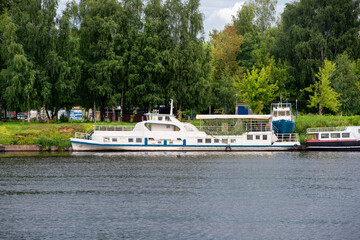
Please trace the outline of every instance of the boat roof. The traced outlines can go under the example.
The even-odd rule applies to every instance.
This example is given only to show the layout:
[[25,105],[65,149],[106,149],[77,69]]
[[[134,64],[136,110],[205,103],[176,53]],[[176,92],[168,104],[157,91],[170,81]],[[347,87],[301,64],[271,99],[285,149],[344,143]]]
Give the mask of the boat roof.
[[207,115],[196,115],[196,119],[202,120],[211,119],[249,119],[266,120],[271,119],[271,115],[216,115],[211,114]]

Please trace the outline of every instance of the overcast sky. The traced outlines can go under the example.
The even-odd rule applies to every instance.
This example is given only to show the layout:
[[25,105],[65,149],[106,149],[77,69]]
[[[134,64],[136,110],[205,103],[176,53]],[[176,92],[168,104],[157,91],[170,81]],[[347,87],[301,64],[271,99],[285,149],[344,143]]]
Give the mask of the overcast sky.
[[[222,30],[227,23],[231,23],[232,17],[241,7],[246,0],[200,0],[200,10],[204,15],[205,19],[204,20],[204,30],[206,39],[208,39],[208,35],[213,29]],[[293,2],[295,0],[278,0],[276,11],[279,16],[283,11],[286,3]],[[59,0],[59,9],[64,9],[65,5],[68,0]]]

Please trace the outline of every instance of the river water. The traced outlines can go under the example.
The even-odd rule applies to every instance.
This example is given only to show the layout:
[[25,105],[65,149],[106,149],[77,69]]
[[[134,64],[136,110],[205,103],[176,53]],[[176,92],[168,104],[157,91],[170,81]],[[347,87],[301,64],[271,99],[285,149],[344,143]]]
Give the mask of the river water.
[[326,152],[242,152],[235,153],[84,153],[17,155],[0,155],[0,239],[327,239],[360,239],[360,153]]

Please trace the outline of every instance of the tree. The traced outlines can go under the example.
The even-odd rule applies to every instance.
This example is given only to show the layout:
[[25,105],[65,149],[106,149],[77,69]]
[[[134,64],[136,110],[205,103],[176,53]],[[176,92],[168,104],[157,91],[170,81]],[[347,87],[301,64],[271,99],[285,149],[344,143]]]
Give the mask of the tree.
[[270,29],[271,25],[275,20],[275,9],[277,4],[277,0],[255,0],[255,17],[256,15],[255,23],[259,30],[260,34],[264,34],[266,30]]
[[295,71],[293,75],[296,80],[291,87],[293,92],[297,92],[315,82],[315,74],[319,66],[324,66],[324,59],[335,60],[336,56],[346,51],[349,55],[350,59],[357,59],[360,54],[360,38],[358,37],[359,23],[359,0],[345,0],[341,1],[335,0],[319,1],[303,0],[298,2],[294,2],[287,4],[283,13],[276,40],[276,48],[273,48],[275,57],[288,61]]
[[334,89],[329,85],[331,84],[330,79],[334,73],[336,64],[326,59],[325,60],[324,67],[319,67],[319,72],[315,76],[320,80],[306,88],[304,90],[310,93],[313,93],[313,95],[310,95],[309,103],[308,107],[318,107],[320,116],[323,112],[323,108],[326,108],[334,112],[338,111],[341,104],[339,100],[340,94],[334,91]]
[[81,38],[80,47],[81,54],[86,67],[86,74],[84,74],[85,84],[88,88],[88,92],[92,98],[96,110],[96,104],[100,105],[101,121],[104,121],[105,115],[105,109],[110,103],[114,104],[120,100],[120,95],[115,91],[120,70],[122,68],[121,59],[116,54],[114,41],[119,28],[118,22],[121,22],[120,18],[121,5],[115,0],[101,1],[103,2],[93,1],[89,1],[81,2],[82,8],[82,20],[80,33]]
[[340,111],[346,114],[356,114],[360,112],[360,92],[357,86],[359,83],[359,76],[356,75],[355,68],[355,63],[349,59],[349,56],[345,53],[344,53],[337,56],[335,61],[336,65],[336,68],[331,78],[331,85],[336,92],[341,93],[341,98],[339,99],[341,104]]
[[269,104],[277,97],[276,93],[278,89],[277,82],[271,84],[271,66],[266,66],[268,67],[264,67],[260,70],[254,67],[250,73],[249,69],[244,75],[243,79],[236,78],[234,83],[235,87],[238,92],[238,102],[250,103],[250,108],[256,113],[262,113],[264,106]]
[[0,77],[1,95],[3,95],[3,101],[5,101],[7,107],[16,110],[25,111],[29,111],[32,107],[36,106],[36,102],[34,100],[37,94],[35,87],[35,71],[33,68],[33,64],[29,61],[25,55],[22,45],[17,42],[16,32],[17,28],[12,19],[6,10],[0,17],[0,31],[2,38],[0,45],[1,60],[5,63],[2,70],[1,68]]

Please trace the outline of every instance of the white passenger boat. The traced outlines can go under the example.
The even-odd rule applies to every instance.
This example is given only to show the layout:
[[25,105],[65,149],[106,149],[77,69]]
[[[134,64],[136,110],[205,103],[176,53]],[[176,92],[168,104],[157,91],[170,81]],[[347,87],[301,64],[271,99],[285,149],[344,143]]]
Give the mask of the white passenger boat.
[[360,151],[360,126],[350,126],[346,127],[333,127],[311,128],[306,129],[310,139],[305,141],[306,149],[309,150],[322,150],[333,151],[337,150],[342,151]]
[[146,120],[138,123],[134,126],[112,126],[96,125],[91,133],[76,133],[75,138],[71,138],[72,148],[75,151],[245,151],[259,151],[292,150],[296,149],[300,144],[298,134],[291,133],[287,134],[275,134],[272,128],[271,115],[197,115],[197,119],[201,119],[204,124],[199,127],[180,121],[172,114],[145,114]]

